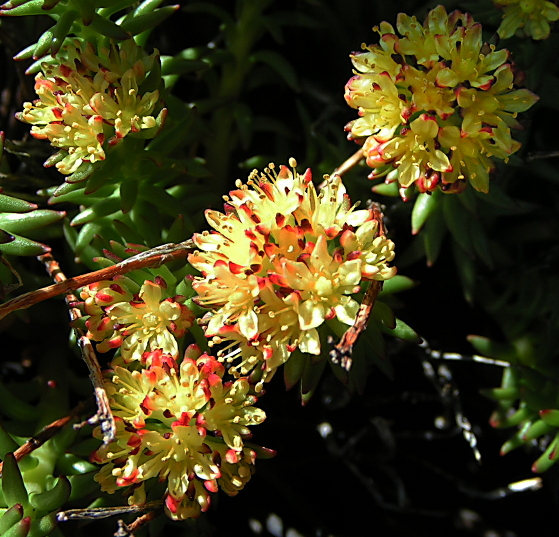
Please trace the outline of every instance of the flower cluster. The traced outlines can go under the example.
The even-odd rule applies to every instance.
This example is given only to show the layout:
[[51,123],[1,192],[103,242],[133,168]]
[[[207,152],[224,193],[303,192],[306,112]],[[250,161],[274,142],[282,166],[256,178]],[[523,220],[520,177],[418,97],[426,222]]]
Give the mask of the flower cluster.
[[503,10],[503,19],[497,31],[500,37],[504,39],[512,37],[520,28],[523,34],[536,40],[540,40],[548,38],[550,33],[550,23],[559,20],[559,9],[557,5],[547,0],[494,0],[495,5]]
[[43,72],[36,76],[35,90],[39,98],[33,102],[24,102],[24,110],[17,114],[17,118],[32,125],[31,133],[35,138],[48,140],[61,151],[46,162],[56,162],[57,169],[64,175],[75,173],[84,162],[93,163],[104,160],[106,147],[117,143],[128,134],[155,127],[156,119],[152,114],[159,99],[159,90],[140,94],[139,86],[157,61],[157,52],[149,56],[130,39],[119,45],[112,44],[109,50],[101,49],[97,51],[93,45],[75,40],[73,44],[65,46],[57,56],[55,63],[43,63]]
[[[118,366],[109,373],[105,386],[116,421],[117,433],[114,441],[99,448],[92,456],[93,461],[105,464],[95,478],[104,491],[111,493],[123,487],[130,487],[128,500],[131,505],[142,505],[146,500],[145,482],[153,478],[166,481],[165,510],[170,518],[177,520],[195,517],[209,508],[211,500],[210,494],[221,488],[229,495],[236,495],[250,479],[256,455],[243,441],[251,434],[248,426],[261,423],[265,418],[265,412],[253,406],[257,401],[246,378],[223,383],[224,366],[213,357],[201,353],[196,346],[190,346],[179,366],[173,356],[158,350],[146,354],[147,368],[135,372]],[[102,433],[99,427],[95,434],[101,438]]]
[[263,373],[263,381],[268,380],[276,369],[287,360],[295,349],[318,356],[321,350],[318,328],[327,320],[336,318],[347,325],[353,324],[360,304],[351,296],[360,292],[363,281],[388,279],[395,274],[395,269],[387,264],[394,258],[394,244],[379,232],[379,222],[374,219],[372,209],[354,210],[339,176],[325,177],[325,185],[319,193],[314,188],[310,169],[300,176],[295,169],[296,163],[292,158],[289,167],[281,166],[278,173],[272,163],[263,174],[254,169],[246,185],[238,181],[236,187],[226,199],[225,214],[210,210],[206,211],[206,218],[215,231],[195,235],[193,239],[199,250],[189,256],[189,262],[203,274],[193,282],[199,304],[211,310],[205,333],[215,343],[229,345],[219,354],[230,362],[241,359],[232,369],[234,373],[247,374],[257,366]]
[[185,299],[180,295],[162,300],[165,284],[162,278],[156,278],[155,283],[149,280],[145,281],[137,295],[133,296],[124,284],[110,281],[101,281],[84,288],[80,293],[85,302],[85,312],[91,316],[86,322],[88,330],[87,336],[92,340],[101,342],[97,345],[98,352],[106,352],[115,348],[120,348],[121,356],[125,363],[133,361],[142,361],[145,352],[160,349],[176,358],[179,354],[177,339],[183,336],[187,329],[191,327],[194,321],[194,315],[183,303]]
[[396,23],[400,38],[389,23],[383,22],[377,30],[381,37],[379,45],[363,46],[363,51],[351,54],[355,74],[346,85],[345,96],[347,103],[358,110],[360,117],[347,125],[348,137],[363,143],[363,152],[368,165],[373,168],[372,178],[386,176],[386,182],[398,181],[402,198],[407,199],[406,189],[414,185],[422,192],[432,191],[437,187],[450,192],[461,192],[469,181],[477,191],[487,192],[489,187],[489,173],[494,167],[491,156],[505,160],[521,146],[511,136],[511,128],[519,128],[517,113],[526,110],[536,102],[537,96],[526,89],[514,89],[515,77],[508,52],[483,43],[481,25],[474,22],[470,15],[455,11],[448,15],[441,5],[429,12],[423,25],[414,18],[400,13]]

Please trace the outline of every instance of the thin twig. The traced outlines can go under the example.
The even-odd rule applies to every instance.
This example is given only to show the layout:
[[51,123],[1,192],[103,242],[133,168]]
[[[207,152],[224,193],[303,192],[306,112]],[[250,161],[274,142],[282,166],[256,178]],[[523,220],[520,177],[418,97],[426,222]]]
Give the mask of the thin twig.
[[158,501],[149,502],[143,505],[135,505],[114,507],[96,508],[74,509],[59,512],[56,519],[60,522],[71,520],[86,519],[94,519],[107,518],[113,516],[120,516],[131,513],[141,513],[147,511],[152,511],[159,510],[163,504],[163,500],[156,500]]
[[[383,282],[374,280],[370,284],[359,307],[354,324],[344,333],[339,342],[330,352],[330,357],[333,363],[339,363],[347,372],[351,368],[353,348],[362,332],[366,329],[368,322],[370,316],[376,300],[382,288]],[[327,342],[333,343],[332,337]]]
[[[92,425],[100,423],[103,436],[103,443],[108,444],[116,437],[116,427],[107,396],[104,388],[102,372],[94,350],[90,340],[80,328],[73,327],[78,339],[77,343],[81,351],[82,357],[88,368],[89,372],[89,377],[92,383],[97,406],[97,411],[95,415],[86,422]],[[48,274],[58,284],[64,283],[67,280],[58,263],[50,253],[38,257],[39,260],[44,263]],[[70,305],[78,301],[76,296],[71,293],[67,292],[65,296],[66,303],[69,307],[69,313],[70,319],[73,323],[82,316],[80,310]]]
[[[334,171],[331,175],[338,175],[341,177],[348,172],[360,162],[364,157],[362,149],[359,149],[350,157],[339,166]],[[325,180],[319,184],[319,190],[325,187],[328,181]]]
[[[422,363],[425,375],[431,381],[438,393],[444,408],[448,412],[453,414],[456,425],[469,445],[477,462],[481,464],[481,454],[478,448],[477,438],[470,422],[463,412],[461,403],[459,390],[453,378],[452,373],[448,367],[444,364],[439,365],[436,372],[432,365],[429,361],[422,359]],[[456,353],[442,353],[432,350],[427,342],[424,340],[420,346],[430,358],[439,359],[455,359]],[[448,354],[451,357],[444,356]]]
[[526,157],[526,161],[529,162],[533,160],[540,159],[559,157],[559,151],[537,151],[535,152],[529,153]]
[[86,285],[110,278],[143,268],[158,266],[186,255],[194,249],[193,241],[189,240],[178,244],[166,244],[140,253],[112,266],[108,267],[82,275],[65,279],[65,280],[43,288],[23,294],[5,303],[0,306],[0,319],[13,311],[28,308],[37,303],[77,289]]
[[458,353],[447,352],[443,352],[431,349],[427,342],[423,341],[419,346],[428,354],[430,358],[440,360],[447,360],[462,361],[466,362],[470,361],[503,367],[507,368],[511,367],[511,363],[501,360],[489,358],[478,355],[466,355]]
[[[340,363],[343,368],[348,371],[351,369],[353,348],[362,332],[366,329],[370,316],[377,298],[383,286],[383,281],[372,280],[364,296],[359,308],[353,325],[344,333],[339,342],[330,352],[330,357],[333,363]],[[379,203],[370,203],[370,207],[373,212],[373,217],[378,223],[377,235],[386,235],[386,230],[384,224],[384,218]],[[330,336],[328,343],[333,344],[333,340]]]
[[163,510],[162,505],[157,508],[152,510],[145,514],[137,518],[131,523],[128,526],[128,531],[132,534],[143,526],[145,525],[162,514]]
[[354,154],[338,167],[335,171],[336,174],[342,176],[348,172],[360,162],[364,159],[363,149],[360,149],[354,153]]
[[[86,410],[91,404],[88,400],[87,402],[81,402],[65,416],[53,422],[46,426],[37,434],[29,439],[13,453],[16,461],[20,460],[40,447],[47,441],[60,431],[65,425],[78,416],[86,412]],[[2,476],[3,466],[3,462],[0,462],[0,477]]]

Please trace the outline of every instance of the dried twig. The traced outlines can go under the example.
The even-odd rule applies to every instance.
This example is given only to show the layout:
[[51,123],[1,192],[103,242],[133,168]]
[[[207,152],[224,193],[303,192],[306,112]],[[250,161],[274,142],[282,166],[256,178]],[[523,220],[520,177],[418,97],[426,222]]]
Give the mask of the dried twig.
[[141,513],[147,511],[157,511],[162,508],[163,504],[162,499],[157,501],[149,502],[140,506],[136,505],[115,507],[97,508],[73,509],[62,511],[57,514],[57,520],[60,522],[71,520],[86,519],[94,519],[107,518],[113,516],[120,516],[131,513]]
[[544,159],[548,158],[559,157],[559,151],[537,151],[535,152],[529,153],[526,157],[526,161],[529,162],[533,160],[540,159]]
[[458,353],[446,352],[441,352],[430,348],[427,342],[423,341],[419,346],[424,349],[430,358],[439,360],[470,361],[503,367],[507,368],[512,366],[512,364],[506,361],[484,357],[479,355],[467,355]]
[[[95,415],[86,422],[93,425],[100,423],[103,436],[103,442],[106,444],[111,442],[114,438],[116,434],[116,426],[111,412],[110,407],[103,383],[102,372],[91,342],[82,330],[78,328],[74,328],[78,339],[78,345],[80,348],[82,356],[88,368],[90,379],[94,388],[94,393],[97,405],[97,411]],[[58,284],[62,284],[67,280],[58,263],[50,253],[38,257],[39,260],[43,262],[49,275]],[[81,317],[81,313],[77,308],[69,306],[77,301],[76,296],[71,293],[67,292],[65,296],[65,300],[69,307],[69,315],[72,322]]]
[[160,506],[137,518],[131,523],[128,526],[128,531],[132,534],[143,526],[145,525],[162,514],[163,510],[163,506],[161,504]]
[[0,319],[13,311],[27,308],[37,303],[74,290],[98,281],[111,278],[115,276],[125,274],[134,270],[149,267],[156,267],[186,255],[194,249],[193,241],[189,240],[178,244],[166,244],[140,253],[112,266],[82,275],[65,279],[53,285],[23,294],[5,303],[0,306]]
[[[372,280],[364,296],[356,316],[355,322],[343,335],[339,342],[330,352],[330,357],[333,363],[340,363],[343,368],[348,371],[351,369],[353,348],[362,332],[366,329],[370,316],[379,293],[382,289],[383,285],[382,281]],[[383,215],[379,203],[370,203],[374,218],[379,223],[377,235],[384,235],[386,232],[384,225]],[[334,340],[330,337],[327,342],[332,344]]]
[[342,176],[349,171],[365,158],[361,148],[356,151],[353,155],[341,164],[335,171],[336,174]]
[[[339,342],[330,352],[330,357],[333,363],[340,363],[343,368],[349,371],[352,363],[352,356],[353,348],[362,332],[366,329],[375,301],[382,288],[383,282],[374,280],[370,284],[365,294],[356,316],[355,322],[343,335]],[[333,339],[329,338],[328,342],[333,344]]]
[[[78,416],[86,412],[89,406],[92,406],[92,402],[81,402],[65,416],[59,419],[54,421],[45,427],[37,434],[29,439],[13,453],[16,461],[20,460],[41,446],[61,430],[65,425]],[[0,478],[3,470],[3,462],[0,462]]]
[[[334,170],[333,175],[335,174],[341,177],[348,172],[360,162],[364,157],[362,149],[359,149],[350,157]],[[319,189],[322,189],[326,185],[327,181],[325,180],[319,184]]]

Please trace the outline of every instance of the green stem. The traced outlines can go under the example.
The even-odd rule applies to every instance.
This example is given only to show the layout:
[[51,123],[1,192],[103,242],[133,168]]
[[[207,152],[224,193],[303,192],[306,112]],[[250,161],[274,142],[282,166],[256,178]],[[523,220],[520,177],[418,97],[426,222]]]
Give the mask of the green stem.
[[[225,29],[225,36],[228,49],[233,56],[233,61],[224,65],[222,72],[221,85],[216,97],[221,98],[227,103],[232,104],[236,102],[240,96],[245,78],[251,68],[250,54],[254,45],[262,35],[263,29],[258,19],[271,2],[271,0],[240,0],[240,12],[234,28],[230,27]],[[212,122],[213,137],[206,142],[206,155],[209,168],[213,175],[213,186],[220,191],[225,190],[228,180],[228,174],[230,166],[231,154],[235,147],[237,138],[234,131],[233,107],[225,105],[214,112]]]

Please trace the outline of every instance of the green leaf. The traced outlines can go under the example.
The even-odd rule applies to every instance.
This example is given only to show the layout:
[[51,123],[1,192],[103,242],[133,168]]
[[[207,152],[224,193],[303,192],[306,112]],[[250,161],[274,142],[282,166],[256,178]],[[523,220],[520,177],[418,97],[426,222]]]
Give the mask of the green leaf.
[[[4,428],[0,423],[0,459],[4,459],[5,455],[8,453],[16,451],[20,447],[11,436]],[[0,536],[2,533],[0,530]]]
[[236,125],[236,130],[239,135],[240,141],[243,149],[247,150],[252,140],[253,128],[254,123],[251,109],[247,104],[238,102],[233,104],[231,108]]
[[93,477],[96,471],[88,473],[68,476],[68,479],[71,485],[71,493],[68,501],[74,501],[92,495],[98,495],[99,489],[99,484],[94,481]]
[[127,181],[123,181],[120,186],[120,205],[122,213],[126,214],[131,210],[135,203],[137,199],[138,193],[138,181],[129,180]]
[[358,394],[362,395],[365,389],[368,376],[368,363],[366,357],[359,354],[354,353],[351,367],[349,371],[349,383],[350,389],[353,388]]
[[127,243],[140,244],[145,245],[145,239],[134,229],[125,223],[118,220],[113,220],[113,225],[115,229]]
[[39,38],[33,52],[33,59],[36,60],[43,57],[50,49],[53,39],[54,35],[53,28],[50,28],[43,33]]
[[153,247],[161,243],[161,233],[162,229],[161,222],[161,216],[156,206],[144,200],[139,200],[131,210],[129,214],[135,227],[149,246]]
[[16,503],[9,508],[5,511],[0,519],[0,535],[4,536],[9,529],[17,523],[23,518],[23,509],[21,504]]
[[371,320],[379,321],[380,322],[389,328],[394,329],[396,326],[396,321],[394,313],[390,307],[382,302],[377,300],[374,305],[370,316]]
[[180,214],[175,218],[166,236],[165,241],[171,243],[176,243],[184,241],[187,237],[191,235],[188,230],[186,224],[184,215]]
[[78,256],[83,253],[85,249],[89,246],[93,239],[95,235],[101,233],[103,227],[100,223],[96,222],[90,222],[85,224],[79,232],[75,243],[74,252],[76,256]]
[[382,332],[392,336],[415,344],[419,344],[421,342],[421,338],[412,328],[402,321],[396,317],[396,325],[394,329],[390,329],[381,323],[377,323],[377,325]]
[[46,210],[37,210],[27,213],[22,214],[18,213],[8,213],[0,214],[0,229],[12,233],[24,233],[31,230],[51,224],[58,221],[66,216],[65,211],[57,211],[45,209]]
[[300,92],[297,74],[290,62],[282,55],[274,51],[266,50],[261,51],[258,51],[252,54],[250,59],[254,63],[262,62],[268,65],[278,73],[291,88],[293,91]]
[[36,45],[36,43],[33,43],[22,50],[13,57],[13,60],[17,61],[21,61],[26,60],[32,58]]
[[0,212],[9,212],[22,213],[32,211],[38,208],[37,205],[18,198],[3,194],[0,193]]
[[472,241],[474,250],[477,255],[489,268],[493,268],[493,257],[485,229],[476,217],[471,217],[469,231]]
[[528,441],[535,440],[555,430],[556,426],[551,425],[546,422],[542,420],[537,420],[524,432],[523,436],[523,440]]
[[512,345],[499,343],[486,337],[474,335],[470,335],[466,337],[468,341],[481,355],[488,357],[513,363],[517,362],[515,349]]
[[173,6],[166,6],[157,10],[139,15],[135,15],[132,17],[127,19],[121,24],[121,28],[130,33],[131,35],[135,36],[160,24],[177,11],[180,6],[178,4]]
[[235,22],[227,11],[213,4],[205,2],[195,2],[184,7],[184,11],[188,13],[207,13],[216,17],[220,19],[224,24],[234,26]]
[[473,215],[467,211],[457,198],[457,194],[449,194],[444,197],[443,204],[443,212],[446,223],[455,242],[468,254],[473,255],[473,245],[470,234],[469,227]]
[[27,537],[31,528],[31,519],[32,518],[28,517],[23,518],[9,529],[7,532],[2,535],[2,537]]
[[51,251],[50,247],[44,244],[17,235],[13,234],[14,240],[8,243],[0,244],[0,251],[7,254],[19,256],[34,256],[43,255]]
[[[44,14],[43,8],[43,4],[44,0],[32,0],[24,3],[20,4],[14,1],[5,3],[4,8],[0,10],[0,16],[19,16],[40,15]],[[10,6],[16,6],[12,8]]]
[[104,36],[120,41],[128,39],[132,36],[121,27],[109,19],[103,17],[96,13],[92,21],[88,26],[90,29]]
[[52,30],[53,37],[50,46],[50,51],[53,56],[57,54],[62,46],[69,32],[72,25],[79,15],[79,11],[68,9],[63,12]]
[[476,266],[474,261],[471,256],[466,253],[458,244],[453,243],[452,250],[455,260],[455,264],[461,283],[464,296],[467,301],[472,305],[474,298],[474,293],[476,286],[477,279]]
[[547,424],[554,427],[559,427],[559,410],[553,409],[546,409],[539,411],[540,418]]
[[380,195],[391,197],[399,197],[399,186],[397,182],[387,183],[382,182],[372,187],[372,191]]
[[155,10],[164,0],[145,0],[134,10],[134,16],[137,16],[149,13]]
[[300,380],[306,367],[308,367],[307,362],[310,362],[310,356],[299,351],[294,351],[284,365],[283,371],[286,390],[292,389]]
[[167,56],[161,56],[161,72],[162,76],[177,75],[186,74],[197,71],[204,70],[208,68],[207,62],[200,60],[193,60]]
[[[108,18],[112,15],[129,7],[137,3],[137,0],[105,0],[103,1],[95,0],[95,4],[102,7],[98,11],[99,15]],[[93,0],[85,0],[89,3]],[[84,0],[77,0],[83,2]]]
[[417,282],[405,276],[401,275],[396,275],[388,280],[384,281],[382,289],[378,296],[380,297],[405,291],[410,289],[416,286]]
[[534,463],[532,467],[532,471],[538,473],[542,473],[546,471],[557,462],[559,453],[559,433],[553,439],[545,451]]
[[423,244],[427,259],[427,263],[430,267],[434,264],[440,252],[443,241],[447,231],[444,221],[443,212],[441,211],[435,211],[427,221],[420,235],[423,239]]
[[50,490],[39,493],[31,493],[29,496],[29,501],[32,507],[38,511],[44,513],[49,513],[58,509],[67,501],[70,495],[71,489],[70,483],[65,476],[62,476],[57,479],[55,486]]
[[4,458],[3,462],[2,483],[2,491],[7,505],[11,506],[16,504],[20,504],[25,508],[28,504],[28,494],[24,484],[22,475],[13,453],[7,453]]
[[440,207],[441,203],[442,192],[438,189],[431,194],[429,193],[420,193],[416,199],[412,212],[411,220],[412,228],[412,234],[417,234],[423,226],[431,214]]
[[308,364],[303,374],[301,382],[301,402],[304,407],[310,400],[315,392],[326,365],[329,360],[325,358],[313,364],[311,360],[306,364]]
[[510,387],[508,388],[499,388],[487,389],[481,390],[482,395],[498,401],[510,401],[511,404],[520,397],[520,389],[516,387]]
[[93,163],[86,162],[81,165],[77,171],[72,174],[67,176],[65,180],[67,184],[68,183],[78,183],[85,180],[103,165],[99,162]]
[[101,200],[77,214],[75,218],[71,222],[71,226],[79,226],[96,220],[105,216],[113,214],[120,211],[121,201],[118,197],[114,196],[106,199]]

